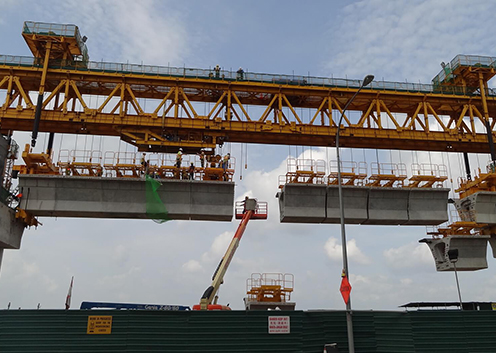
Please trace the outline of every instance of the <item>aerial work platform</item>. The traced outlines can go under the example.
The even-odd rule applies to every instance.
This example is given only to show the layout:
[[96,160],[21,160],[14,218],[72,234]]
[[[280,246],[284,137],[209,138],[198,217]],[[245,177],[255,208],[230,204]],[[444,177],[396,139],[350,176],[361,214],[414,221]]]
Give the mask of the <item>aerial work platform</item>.
[[[34,216],[65,217],[150,219],[147,213],[147,201],[145,180],[141,178],[104,178],[64,176],[58,175],[19,175],[19,184],[22,195],[20,207]],[[229,182],[184,180],[160,180],[161,184],[157,191],[167,213],[167,218],[173,220],[194,220],[231,221],[233,216],[234,194],[234,183]]]
[[[443,188],[401,188],[354,186],[343,186],[343,194],[345,221],[348,224],[402,225],[438,225],[448,220],[447,208],[449,189]],[[280,210],[280,221],[284,223],[340,223],[340,217],[338,185],[300,184],[294,184],[285,184],[278,195]]]

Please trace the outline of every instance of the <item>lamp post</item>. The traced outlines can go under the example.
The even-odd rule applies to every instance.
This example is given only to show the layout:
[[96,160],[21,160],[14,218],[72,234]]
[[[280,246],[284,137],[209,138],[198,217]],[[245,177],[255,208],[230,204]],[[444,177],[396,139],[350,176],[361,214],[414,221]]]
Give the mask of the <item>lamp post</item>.
[[448,250],[448,257],[451,263],[453,263],[455,275],[456,282],[458,294],[460,305],[460,310],[463,310],[463,307],[461,295],[459,283],[457,274],[456,263],[458,259],[458,249],[450,249],[452,250]]
[[[340,214],[341,236],[342,248],[343,270],[343,275],[349,278],[348,273],[348,266],[347,249],[345,228],[344,209],[344,203],[342,193],[341,168],[340,161],[339,140],[342,120],[348,107],[358,94],[362,88],[368,85],[373,81],[374,77],[373,75],[367,75],[364,79],[358,90],[346,104],[342,112],[337,126],[336,139],[336,149],[338,172],[338,190]],[[353,327],[351,313],[351,296],[346,304],[346,315],[349,351],[351,353],[355,352],[354,348]]]

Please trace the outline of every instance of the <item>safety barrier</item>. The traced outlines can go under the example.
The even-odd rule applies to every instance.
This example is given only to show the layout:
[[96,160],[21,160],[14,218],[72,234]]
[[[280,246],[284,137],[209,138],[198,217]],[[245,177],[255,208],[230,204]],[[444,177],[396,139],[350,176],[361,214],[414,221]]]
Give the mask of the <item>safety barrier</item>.
[[[447,169],[445,165],[430,164],[424,163],[415,163],[411,165],[412,176],[408,178],[407,166],[403,163],[384,163],[372,162],[370,165],[370,175],[368,172],[368,166],[366,162],[340,161],[341,179],[341,184],[349,186],[358,186],[406,188],[442,188],[444,183],[447,179]],[[338,166],[337,161],[331,160],[329,163],[330,172],[326,177],[325,172],[325,162],[321,160],[301,159],[297,159],[290,157],[287,161],[287,172],[284,176],[279,176],[279,188],[281,188],[286,184],[294,183],[338,185]]]
[[70,150],[64,149],[59,151],[58,163],[55,165],[52,161],[52,156],[44,153],[37,154],[30,152],[30,146],[28,144],[22,155],[26,165],[15,166],[18,172],[22,174],[46,174],[72,176],[134,178],[144,177],[145,174],[157,179],[170,179],[224,181],[232,181],[235,171],[236,157],[229,157],[227,162],[219,155],[206,155],[202,163],[200,156],[192,155],[182,155],[180,167],[177,164],[176,155],[164,154],[148,154],[140,152],[122,152],[106,151],[102,158],[102,152],[97,150]]

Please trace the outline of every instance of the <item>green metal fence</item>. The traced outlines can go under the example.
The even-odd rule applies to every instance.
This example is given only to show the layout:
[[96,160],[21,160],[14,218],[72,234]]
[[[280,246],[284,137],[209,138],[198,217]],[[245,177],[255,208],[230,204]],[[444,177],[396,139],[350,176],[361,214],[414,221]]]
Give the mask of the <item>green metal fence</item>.
[[[199,352],[322,352],[325,343],[337,343],[340,352],[347,352],[346,318],[344,311],[302,311],[286,312],[282,311],[250,312],[241,311],[223,312],[178,312],[135,310],[122,311],[114,310],[2,310],[0,314],[0,352]],[[358,311],[353,313],[356,353],[409,352],[440,352],[469,353],[496,352],[496,311],[429,311],[408,312]],[[111,334],[87,334],[88,316],[112,316]],[[270,316],[287,316],[290,320],[290,333],[269,333],[268,322]]]

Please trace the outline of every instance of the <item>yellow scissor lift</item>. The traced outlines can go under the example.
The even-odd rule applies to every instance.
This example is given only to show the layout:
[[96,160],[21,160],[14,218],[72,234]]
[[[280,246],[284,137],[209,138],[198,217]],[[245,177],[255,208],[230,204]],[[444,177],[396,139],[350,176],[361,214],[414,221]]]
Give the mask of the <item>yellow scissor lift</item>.
[[253,273],[246,283],[247,289],[247,296],[244,300],[246,310],[294,310],[296,303],[291,301],[291,294],[294,289],[294,274],[270,273]]

